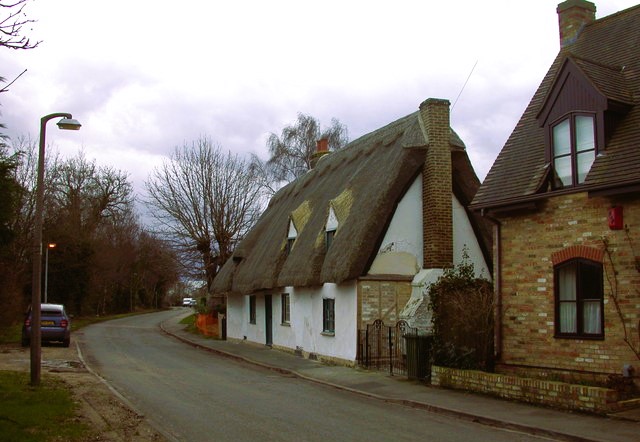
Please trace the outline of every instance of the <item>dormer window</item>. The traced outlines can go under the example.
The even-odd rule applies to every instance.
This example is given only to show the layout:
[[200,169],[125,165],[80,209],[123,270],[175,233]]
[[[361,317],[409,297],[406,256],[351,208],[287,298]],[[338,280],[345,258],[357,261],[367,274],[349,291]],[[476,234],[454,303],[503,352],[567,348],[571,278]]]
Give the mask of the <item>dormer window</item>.
[[596,153],[595,116],[587,114],[572,114],[551,127],[551,132],[553,159],[553,169],[558,180],[556,184],[560,187],[569,187],[578,185],[583,183],[595,159]]
[[333,241],[334,236],[336,231],[334,230],[327,230],[326,233],[326,248],[328,251]]
[[286,246],[286,254],[288,255],[290,254],[295,242],[298,233],[296,228],[292,220],[290,218],[289,223],[288,232]]
[[291,251],[295,242],[295,238],[287,238],[286,249],[287,256],[289,254],[290,254]]
[[325,240],[326,250],[330,250],[329,249],[332,243],[338,227],[338,220],[336,216],[332,206],[329,207],[329,212],[325,228]]
[[[537,115],[538,125],[545,130],[545,159],[551,174],[547,175],[552,182],[552,189],[564,189],[591,184],[589,174],[599,154],[606,151],[608,142],[615,131],[617,125],[634,104],[622,67],[618,66],[609,66],[569,55],[564,61],[546,95]],[[540,180],[540,187],[544,186],[547,180]]]

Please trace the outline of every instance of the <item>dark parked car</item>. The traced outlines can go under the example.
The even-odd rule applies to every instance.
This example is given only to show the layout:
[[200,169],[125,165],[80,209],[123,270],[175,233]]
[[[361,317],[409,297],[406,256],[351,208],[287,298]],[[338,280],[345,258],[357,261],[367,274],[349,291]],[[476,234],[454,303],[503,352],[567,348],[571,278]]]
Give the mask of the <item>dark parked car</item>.
[[[60,342],[67,348],[70,344],[71,321],[67,314],[63,305],[59,304],[41,304],[41,342]],[[26,314],[22,329],[22,337],[21,344],[25,347],[30,345],[31,329],[31,307]]]

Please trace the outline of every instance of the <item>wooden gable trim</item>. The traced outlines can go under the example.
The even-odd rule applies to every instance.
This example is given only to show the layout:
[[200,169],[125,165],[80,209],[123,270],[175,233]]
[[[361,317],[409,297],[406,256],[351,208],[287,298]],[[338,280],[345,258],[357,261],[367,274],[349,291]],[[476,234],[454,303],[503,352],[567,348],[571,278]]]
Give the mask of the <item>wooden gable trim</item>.
[[543,102],[541,109],[536,117],[540,127],[545,128],[545,162],[551,162],[551,124],[565,118],[574,113],[584,113],[593,114],[595,118],[596,153],[605,149],[605,112],[608,106],[608,99],[593,83],[571,57],[567,57],[560,68],[552,85]]
[[[578,111],[603,112],[607,107],[607,97],[599,91],[597,87],[592,83],[588,77],[573,60],[571,57],[567,57],[560,68],[553,83],[548,92],[536,117],[541,128],[548,124],[550,119],[555,120],[568,113]],[[576,90],[576,85],[582,88],[585,92],[581,93]],[[561,110],[555,109],[559,105],[563,106]],[[585,103],[586,99],[590,99],[591,103]],[[563,103],[560,102],[563,97],[566,101]],[[552,116],[554,109],[557,112]],[[567,98],[567,92],[571,93]],[[567,87],[572,90],[567,91]]]
[[618,183],[614,186],[610,186],[594,190],[588,192],[588,197],[608,197],[632,193],[640,193],[640,184],[636,180],[631,182],[623,183],[622,184]]
[[415,275],[407,275],[385,274],[372,274],[374,275],[366,274],[368,275],[363,275],[357,278],[357,282],[364,281],[380,281],[399,282],[397,281],[404,282],[412,282]]

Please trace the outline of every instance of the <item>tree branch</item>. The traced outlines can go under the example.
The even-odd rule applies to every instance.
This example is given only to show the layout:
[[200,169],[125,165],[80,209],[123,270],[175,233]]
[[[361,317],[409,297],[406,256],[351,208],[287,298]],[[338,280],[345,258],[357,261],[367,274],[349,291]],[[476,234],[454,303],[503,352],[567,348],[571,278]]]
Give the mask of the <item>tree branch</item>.
[[[18,79],[25,73],[27,72],[27,69],[26,69],[21,73],[17,76],[17,77],[4,87],[0,89],[0,93],[6,92],[9,91],[9,87]],[[0,82],[6,80],[2,77],[0,77]]]

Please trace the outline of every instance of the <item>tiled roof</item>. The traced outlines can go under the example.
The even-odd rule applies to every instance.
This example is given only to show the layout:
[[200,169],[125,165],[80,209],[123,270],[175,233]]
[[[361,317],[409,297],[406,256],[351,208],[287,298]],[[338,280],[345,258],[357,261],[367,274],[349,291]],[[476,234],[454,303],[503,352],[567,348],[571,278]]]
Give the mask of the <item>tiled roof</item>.
[[540,194],[540,184],[548,164],[545,159],[545,129],[541,127],[537,118],[559,72],[567,58],[571,58],[595,88],[609,100],[630,105],[611,133],[607,134],[607,143],[604,150],[597,157],[583,185],[574,189],[578,191],[640,183],[640,5],[594,21],[585,27],[576,42],[561,49],[515,128],[497,158],[472,202],[472,208],[477,209],[506,206],[553,194]]

